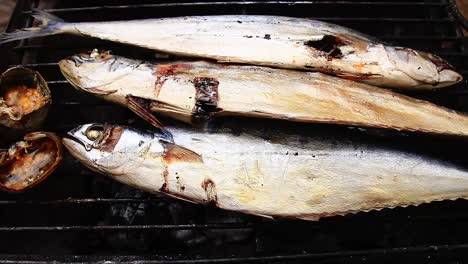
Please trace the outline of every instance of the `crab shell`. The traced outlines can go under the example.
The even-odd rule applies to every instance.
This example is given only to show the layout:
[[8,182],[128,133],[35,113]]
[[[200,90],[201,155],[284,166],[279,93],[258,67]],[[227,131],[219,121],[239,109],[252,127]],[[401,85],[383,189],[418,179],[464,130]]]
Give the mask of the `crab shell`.
[[24,136],[24,140],[16,143],[7,150],[0,150],[0,189],[9,192],[22,192],[36,185],[44,180],[57,168],[61,161],[63,150],[60,138],[54,134],[49,132],[33,132]]
[[39,128],[44,121],[47,115],[49,107],[52,103],[51,92],[46,82],[38,72],[22,67],[12,67],[0,75],[0,125],[10,128],[29,132]]

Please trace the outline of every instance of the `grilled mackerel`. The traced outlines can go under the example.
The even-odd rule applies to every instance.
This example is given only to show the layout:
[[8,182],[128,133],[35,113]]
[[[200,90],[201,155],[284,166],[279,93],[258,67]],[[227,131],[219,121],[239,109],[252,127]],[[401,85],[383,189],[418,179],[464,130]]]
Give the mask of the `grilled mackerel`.
[[160,192],[172,197],[196,203],[212,204],[220,208],[268,217],[285,217],[314,220],[324,217],[399,206],[405,206],[449,199],[468,198],[468,172],[463,168],[410,151],[344,136],[311,129],[302,135],[277,130],[245,128],[233,135],[231,130],[225,128],[211,134],[184,128],[167,128],[172,134],[172,139],[163,134],[139,131],[131,128],[115,125],[86,124],[68,133],[68,138],[63,139],[64,144],[71,154],[92,170],[129,185],[151,192]]
[[0,35],[0,43],[27,38],[64,33],[87,36],[129,44],[174,54],[214,59],[221,62],[231,62],[318,71],[379,86],[409,89],[422,89],[446,87],[462,80],[461,76],[444,60],[434,55],[408,48],[389,46],[360,33],[337,25],[307,19],[269,16],[251,16],[239,15],[182,17],[127,21],[68,23],[43,11],[35,9],[33,14],[35,18],[43,22],[42,26]]
[[130,108],[151,123],[156,124],[150,112],[161,114],[194,124],[198,124],[216,117],[228,115],[258,117],[305,122],[331,123],[360,126],[464,136],[468,135],[468,119],[465,115],[437,106],[433,104],[367,85],[319,73],[304,72],[255,66],[219,64],[201,61],[195,62],[178,62],[154,64],[103,53],[94,52],[90,54],[81,54],[59,61],[60,69],[69,82],[78,89]]

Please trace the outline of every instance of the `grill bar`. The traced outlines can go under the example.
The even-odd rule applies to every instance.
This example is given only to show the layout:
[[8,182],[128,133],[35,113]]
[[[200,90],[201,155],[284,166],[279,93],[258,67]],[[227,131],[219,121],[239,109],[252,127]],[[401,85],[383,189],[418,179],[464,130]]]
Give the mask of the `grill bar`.
[[[225,2],[218,1],[214,2],[170,3],[146,4],[122,5],[115,5],[95,6],[71,8],[63,8],[45,9],[45,11],[54,13],[67,12],[76,12],[96,10],[130,9],[141,8],[152,8],[175,7],[183,7],[187,6],[191,7],[198,6],[223,6],[241,5],[245,6],[252,5],[285,5],[289,6],[298,5],[329,5],[340,6],[344,5],[365,6],[426,6],[439,7],[444,5],[440,2],[397,2],[393,1],[385,2],[361,1],[293,1],[239,1]],[[23,11],[23,14],[29,14],[31,11]]]
[[[247,257],[227,258],[211,258],[201,259],[179,260],[152,260],[148,259],[149,256],[145,258],[141,256],[120,256],[116,257],[96,256],[93,257],[77,255],[68,257],[76,261],[97,261],[102,262],[127,261],[132,261],[140,263],[170,264],[173,263],[245,263],[273,261],[275,262],[282,261],[322,258],[330,258],[352,256],[375,255],[392,255],[397,254],[420,253],[460,250],[464,250],[468,249],[468,244],[461,244],[455,245],[444,244],[440,245],[415,246],[411,247],[399,247],[383,249],[354,250],[335,252],[312,253],[266,256]],[[16,256],[0,256],[0,261],[3,263],[48,263],[43,256],[29,256],[29,260],[14,260],[10,260]],[[28,259],[28,255],[23,258]]]
[[158,197],[150,199],[132,198],[75,198],[59,200],[44,200],[40,201],[34,200],[0,200],[0,205],[62,205],[85,204],[97,204],[120,203],[138,203],[159,202],[168,199],[164,197]]
[[204,229],[202,230],[211,229],[239,229],[250,228],[255,225],[252,223],[221,223],[217,224],[202,224],[170,225],[109,225],[87,226],[80,225],[78,226],[32,226],[10,227],[0,227],[0,232],[37,231],[46,232],[75,231],[73,232],[90,231],[117,231],[124,230],[128,231],[133,230],[139,231],[140,230],[192,230]]
[[47,84],[68,84],[68,81],[64,80],[58,80],[54,81],[47,81]]

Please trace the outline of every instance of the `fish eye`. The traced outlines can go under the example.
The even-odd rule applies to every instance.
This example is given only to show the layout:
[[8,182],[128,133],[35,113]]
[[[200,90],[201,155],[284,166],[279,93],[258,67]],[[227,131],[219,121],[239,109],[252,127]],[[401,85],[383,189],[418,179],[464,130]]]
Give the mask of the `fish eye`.
[[92,141],[96,141],[96,140],[101,138],[104,134],[104,127],[101,125],[92,125],[94,126],[90,126],[84,133],[87,138]]

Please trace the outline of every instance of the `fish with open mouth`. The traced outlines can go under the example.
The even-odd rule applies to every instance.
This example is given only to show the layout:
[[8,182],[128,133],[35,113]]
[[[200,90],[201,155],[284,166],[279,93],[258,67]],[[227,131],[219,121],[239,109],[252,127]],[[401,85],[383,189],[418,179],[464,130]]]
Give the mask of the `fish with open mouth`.
[[306,72],[247,65],[229,65],[203,61],[186,61],[159,63],[153,63],[130,59],[95,50],[93,52],[74,55],[59,62],[60,69],[65,77],[75,88],[127,107],[157,127],[162,127],[152,113],[161,114],[196,125],[221,116],[245,116],[275,119],[283,119],[300,122],[330,123],[357,126],[464,136],[468,135],[468,117],[463,114],[426,102],[383,89],[320,73]]
[[347,28],[332,24],[308,19],[276,16],[238,15],[177,17],[127,21],[68,23],[44,11],[33,9],[32,16],[42,22],[42,26],[27,28],[13,32],[0,34],[0,44],[16,40],[64,33],[91,37],[134,45],[173,54],[214,59],[219,62],[242,63],[322,72],[378,86],[406,89],[428,89],[445,87],[461,81],[462,77],[449,63],[435,55],[407,48],[386,45],[370,37]]
[[451,163],[399,148],[395,148],[311,129],[301,134],[243,126],[241,133],[234,134],[231,130],[224,128],[211,133],[201,132],[195,129],[178,127],[167,128],[173,137],[158,132],[140,131],[133,128],[117,125],[85,124],[69,132],[62,142],[72,155],[93,171],[103,174],[123,183],[151,192],[159,192],[175,198],[202,204],[210,204],[220,208],[268,217],[284,217],[308,220],[316,220],[323,217],[401,206],[416,205],[427,202],[468,197],[468,174],[466,169]]

